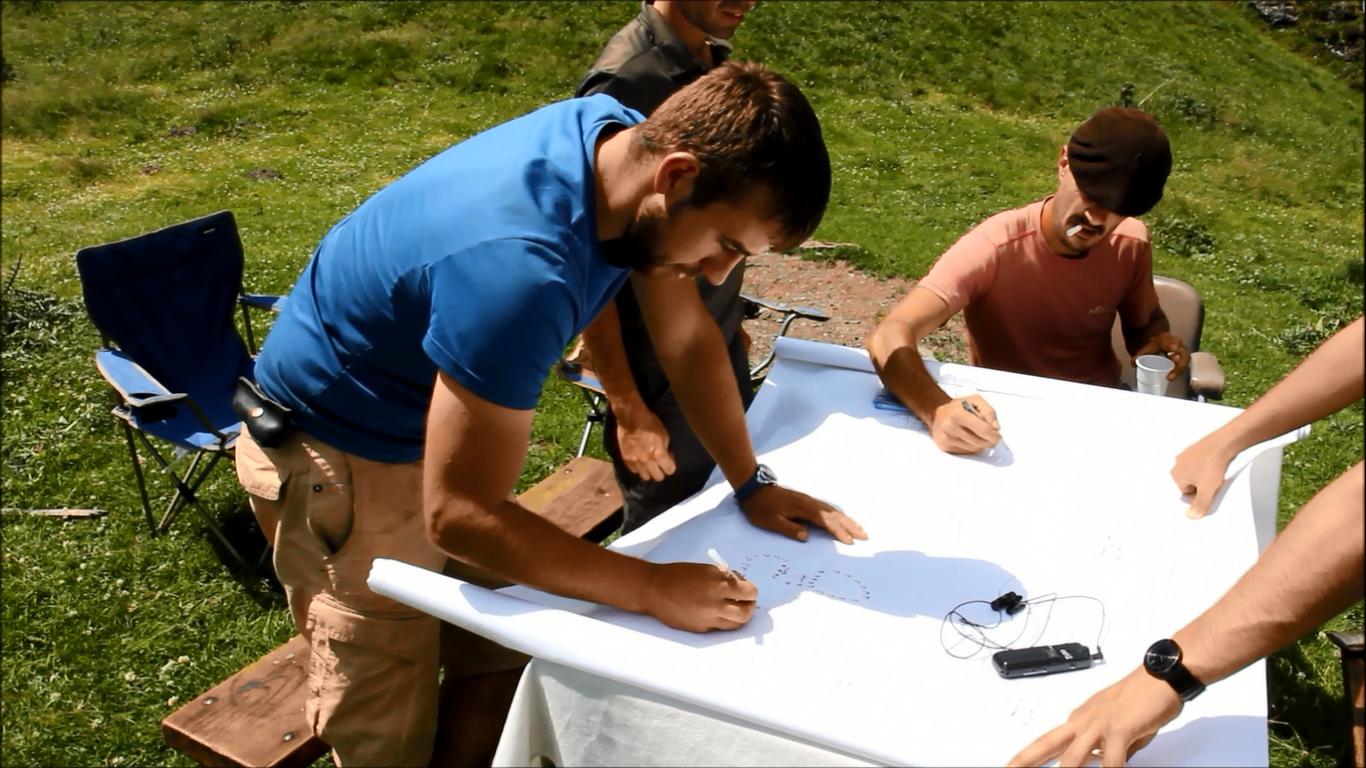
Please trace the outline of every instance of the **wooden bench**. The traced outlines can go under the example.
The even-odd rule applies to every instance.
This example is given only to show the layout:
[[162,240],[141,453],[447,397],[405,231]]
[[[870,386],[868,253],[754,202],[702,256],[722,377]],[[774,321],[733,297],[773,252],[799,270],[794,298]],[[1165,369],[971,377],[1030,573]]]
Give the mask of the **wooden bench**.
[[1348,711],[1347,721],[1351,756],[1348,764],[1361,768],[1366,768],[1366,637],[1361,629],[1347,632],[1330,631],[1326,635],[1339,649],[1345,703]]
[[[160,722],[164,743],[206,766],[278,766],[282,768],[308,765],[328,751],[329,746],[311,732],[305,718],[308,648],[303,636],[296,636],[169,715]],[[610,463],[589,457],[576,457],[518,497],[522,504],[573,535],[600,542],[617,529],[621,521],[621,497]]]

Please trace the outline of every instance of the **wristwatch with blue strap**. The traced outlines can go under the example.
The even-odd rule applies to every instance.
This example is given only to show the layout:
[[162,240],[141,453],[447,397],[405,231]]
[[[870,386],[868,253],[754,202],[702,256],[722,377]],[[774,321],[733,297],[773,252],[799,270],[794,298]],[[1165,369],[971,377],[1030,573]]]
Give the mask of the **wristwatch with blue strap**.
[[763,487],[777,485],[777,478],[774,472],[767,466],[763,464],[757,464],[753,475],[736,489],[733,494],[737,504],[742,504],[751,496]]

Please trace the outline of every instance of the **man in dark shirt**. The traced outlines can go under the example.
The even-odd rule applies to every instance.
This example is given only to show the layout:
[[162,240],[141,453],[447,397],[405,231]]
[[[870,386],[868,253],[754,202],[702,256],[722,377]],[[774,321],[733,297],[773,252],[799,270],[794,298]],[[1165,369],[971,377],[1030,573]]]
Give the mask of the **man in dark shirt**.
[[[604,430],[604,447],[612,459],[624,502],[623,533],[629,532],[700,490],[716,464],[687,423],[652,346],[633,290],[628,282],[583,333],[583,344],[607,395],[609,410]],[[726,59],[732,47],[726,42],[757,0],[644,0],[639,15],[614,35],[575,91],[575,97],[604,93],[647,116],[668,97]],[[727,345],[742,403],[747,408],[752,398],[748,367],[748,339],[741,327],[743,304],[740,295],[745,263],[742,259],[720,287],[698,278],[698,291]]]

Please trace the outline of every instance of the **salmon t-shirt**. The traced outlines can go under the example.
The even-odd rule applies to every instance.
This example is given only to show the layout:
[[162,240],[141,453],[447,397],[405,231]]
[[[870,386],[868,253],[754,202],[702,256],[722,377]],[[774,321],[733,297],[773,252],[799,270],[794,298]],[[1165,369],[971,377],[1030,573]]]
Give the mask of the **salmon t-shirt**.
[[953,314],[963,310],[969,335],[969,361],[973,365],[1092,384],[1118,386],[1121,369],[1111,344],[1111,331],[1117,312],[1126,328],[1144,328],[1158,304],[1152,284],[1151,253],[1146,226],[1136,218],[1126,218],[1112,233],[1091,247],[1083,258],[1069,258],[1056,254],[1047,245],[1040,231],[1040,217],[1046,199],[993,215],[969,231],[942,254],[919,284],[946,301]]

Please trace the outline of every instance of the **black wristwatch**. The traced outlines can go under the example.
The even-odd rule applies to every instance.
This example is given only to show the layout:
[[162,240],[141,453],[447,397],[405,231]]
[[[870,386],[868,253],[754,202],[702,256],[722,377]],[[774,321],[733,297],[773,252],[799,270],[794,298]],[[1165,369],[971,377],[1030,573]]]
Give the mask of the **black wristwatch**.
[[737,504],[741,504],[761,488],[777,484],[777,478],[774,472],[767,466],[763,464],[757,464],[754,474],[745,482],[735,490],[733,494]]
[[1182,662],[1182,651],[1177,643],[1169,638],[1155,642],[1145,653],[1144,668],[1152,676],[1165,681],[1171,686],[1183,701],[1190,701],[1205,690],[1205,685],[1193,676]]

